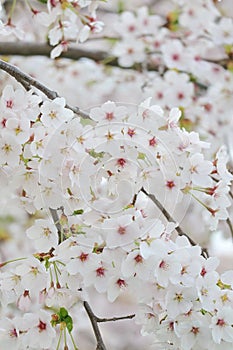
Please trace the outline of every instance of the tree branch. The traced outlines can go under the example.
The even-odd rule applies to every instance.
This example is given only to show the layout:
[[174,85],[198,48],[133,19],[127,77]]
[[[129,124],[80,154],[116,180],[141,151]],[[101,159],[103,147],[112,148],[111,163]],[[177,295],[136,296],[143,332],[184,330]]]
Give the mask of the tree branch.
[[[166,218],[169,222],[172,222],[177,223],[163,206],[157,199],[153,194],[148,194],[144,188],[141,188],[141,192],[145,194],[146,196],[152,200],[152,201],[158,208]],[[181,228],[182,227],[178,226],[175,228],[179,235],[182,236],[182,235],[186,237],[188,237],[187,238],[192,246],[196,246],[197,244],[194,240],[187,235]],[[208,252],[206,248],[201,248],[202,250],[202,256],[206,258],[209,256]]]
[[97,345],[96,350],[106,350],[106,348],[101,335],[98,325],[98,319],[93,312],[88,302],[86,301],[85,300],[83,304],[86,311],[91,322],[94,333],[97,341]]
[[[16,56],[14,55],[25,56],[45,56],[49,57],[53,47],[46,43],[40,43],[24,42],[0,42],[0,55],[9,55]],[[90,51],[78,48],[74,48],[70,47],[67,51],[62,53],[60,57],[68,58],[77,60],[83,57],[89,58],[98,61],[105,60],[109,53],[100,50],[98,51]]]
[[131,314],[129,315],[117,317],[107,318],[102,318],[96,317],[96,319],[98,323],[107,322],[116,321],[128,319],[131,319],[135,317],[135,314]]
[[233,239],[233,227],[230,219],[228,217],[226,221],[228,226],[230,230],[231,236]]
[[98,327],[98,323],[100,323],[114,321],[129,319],[131,319],[135,317],[135,314],[131,314],[131,315],[116,317],[108,318],[100,318],[95,315],[92,310],[88,302],[86,301],[84,301],[83,305],[88,315],[92,325],[93,329],[97,342],[97,346],[96,350],[106,350],[106,348],[103,342],[103,340],[100,331]]
[[59,245],[62,241],[62,229],[59,218],[57,212],[57,210],[55,209],[49,208],[51,215],[58,232],[58,239]]
[[[21,56],[42,56],[49,57],[53,47],[46,43],[40,43],[24,42],[0,42],[0,55]],[[107,51],[97,50],[90,50],[73,47],[69,47],[67,51],[64,52],[58,57],[78,60],[81,58],[86,58],[112,66],[119,67],[122,69],[129,69],[142,70],[142,64],[135,64],[130,67],[123,67],[119,65],[117,57],[111,56]],[[211,63],[220,65],[226,69],[231,62],[231,58],[227,58],[218,60],[204,59],[203,60]],[[148,63],[147,69],[153,71],[157,71],[159,67],[158,64]],[[102,38],[96,38],[94,39],[105,39],[104,37]]]
[[[21,56],[42,56],[49,57],[53,47],[45,43],[17,42],[0,42],[0,55]],[[92,51],[73,47],[69,47],[67,51],[63,52],[58,58],[65,58],[69,59],[78,60],[82,58],[87,58],[97,62],[103,63],[105,65],[109,65],[114,67],[118,67],[122,69],[127,69],[142,70],[142,64],[135,64],[130,67],[123,67],[119,65],[117,57],[110,56],[108,52],[103,51],[99,50]],[[158,70],[158,65],[148,65],[148,70]]]
[[[45,43],[18,42],[0,42],[0,55],[4,55],[17,56],[15,55],[24,56],[42,56],[49,57],[53,47]],[[79,60],[81,58],[88,58],[97,62],[106,61],[106,64],[114,66],[118,66],[117,57],[109,56],[108,52],[103,51],[99,50],[92,51],[84,49],[72,47],[69,47],[67,51],[64,52],[58,57],[71,59],[75,60]]]
[[231,191],[229,191],[229,196],[230,194],[231,199],[233,199],[233,195]]
[[[58,93],[50,89],[38,81],[22,71],[18,68],[13,65],[2,60],[0,60],[0,69],[1,69],[6,72],[14,78],[27,90],[28,90],[30,86],[34,86],[35,88],[39,90],[43,93],[50,99],[52,100],[58,97],[59,97]],[[80,116],[85,119],[90,119],[90,118],[89,114],[81,110],[80,108],[71,106],[67,104],[66,103],[66,108],[70,109],[71,110],[76,114]]]

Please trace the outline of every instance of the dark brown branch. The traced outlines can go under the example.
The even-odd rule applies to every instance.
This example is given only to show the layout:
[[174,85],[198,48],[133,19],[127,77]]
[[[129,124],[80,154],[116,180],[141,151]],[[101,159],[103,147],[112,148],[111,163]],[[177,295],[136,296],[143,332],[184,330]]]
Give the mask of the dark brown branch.
[[[50,99],[52,100],[59,96],[58,93],[50,89],[38,81],[22,71],[18,68],[13,65],[2,60],[0,60],[0,69],[1,69],[6,72],[14,78],[27,90],[28,90],[30,86],[33,86],[39,90],[43,93]],[[86,119],[90,119],[89,114],[81,110],[77,107],[74,107],[67,104],[66,107],[67,108],[71,110],[76,114]]]
[[[0,55],[19,56],[42,56],[49,57],[53,47],[45,43],[18,42],[0,42]],[[92,51],[84,49],[69,47],[67,51],[63,52],[58,58],[65,58],[69,59],[78,60],[81,58],[87,58],[97,62],[103,63],[104,65],[108,65],[116,67],[120,67],[122,69],[132,69],[140,71],[142,68],[142,64],[135,64],[130,67],[124,67],[120,66],[116,57],[110,56],[108,52],[103,51],[99,50]],[[155,65],[148,65],[148,70],[157,70],[159,66]]]
[[233,195],[231,191],[229,191],[229,196],[230,194],[231,199],[233,199]]
[[[21,56],[44,56],[49,57],[53,47],[46,43],[40,43],[24,42],[0,42],[0,55]],[[142,64],[136,64],[130,67],[124,67],[120,66],[116,57],[109,55],[109,53],[105,51],[99,50],[93,50],[81,49],[80,46],[78,48],[74,47],[69,47],[67,51],[63,52],[59,57],[77,60],[81,58],[88,58],[97,62],[105,63],[103,64],[108,65],[119,67],[123,69],[129,69],[142,70]],[[212,60],[203,58],[203,60],[207,61],[211,63],[220,65],[226,69],[228,65],[231,61],[231,58],[229,58],[218,60]],[[158,64],[148,63],[147,69],[157,71],[159,67],[158,68]],[[102,38],[94,38],[97,39],[105,39],[104,37]]]
[[115,317],[109,318],[100,318],[95,315],[92,310],[88,302],[86,301],[85,300],[83,304],[86,311],[92,324],[93,329],[97,342],[97,346],[96,350],[106,350],[106,348],[104,344],[102,339],[101,334],[98,327],[98,323],[108,322],[115,321],[130,319],[134,318],[135,316],[135,314],[131,314],[126,316]]
[[[11,55],[16,56],[14,55],[25,56],[45,56],[49,57],[53,47],[45,43],[20,42],[0,42],[0,55]],[[109,55],[103,51],[90,51],[78,48],[74,48],[70,47],[67,51],[62,53],[60,57],[68,58],[77,60],[83,57],[89,58],[93,60],[100,61],[105,59]]]
[[[152,200],[152,201],[158,208],[166,218],[169,222],[170,222],[177,223],[163,206],[157,199],[153,194],[150,194],[146,192],[144,188],[142,188],[141,191],[143,193],[149,198]],[[187,238],[192,246],[196,246],[197,244],[193,239],[189,237],[189,235],[184,232],[181,228],[182,227],[178,226],[175,228],[179,235],[182,236],[182,235],[186,237],[188,237]],[[206,248],[202,248],[202,256],[206,258],[209,256]]]
[[96,350],[106,350],[106,348],[104,343],[98,326],[98,322],[97,319],[98,319],[93,312],[88,302],[86,301],[85,300],[83,304],[86,311],[91,322],[94,333],[96,338],[97,344]]

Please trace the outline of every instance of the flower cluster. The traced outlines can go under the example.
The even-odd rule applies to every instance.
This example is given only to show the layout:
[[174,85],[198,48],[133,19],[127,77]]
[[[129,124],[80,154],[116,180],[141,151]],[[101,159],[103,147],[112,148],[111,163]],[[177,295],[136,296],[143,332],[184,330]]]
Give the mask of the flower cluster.
[[[177,107],[167,112],[157,105],[151,105],[151,97],[137,107],[116,105],[112,100],[90,110],[90,116],[93,122],[84,126],[71,110],[67,109],[64,98],[44,101],[32,93],[6,86],[1,97],[2,120],[1,125],[1,169],[8,174],[9,199],[13,199],[30,214],[43,209],[60,213],[54,223],[50,218],[37,220],[25,232],[37,251],[32,258],[17,262],[9,270],[7,265],[1,275],[2,304],[9,323],[2,332],[3,342],[13,341],[19,349],[28,346],[35,349],[50,347],[56,334],[54,330],[58,324],[54,312],[64,307],[69,310],[76,307],[83,298],[81,291],[88,293],[88,288],[92,286],[97,292],[106,294],[109,301],[114,302],[122,292],[134,294],[144,313],[144,319],[139,311],[138,322],[143,325],[143,332],[152,333],[161,340],[167,339],[183,349],[187,348],[187,342],[206,348],[208,342],[201,342],[205,327],[213,344],[231,343],[231,301],[230,296],[232,286],[228,274],[221,276],[215,271],[217,264],[214,258],[204,259],[198,246],[192,247],[186,238],[177,237],[175,244],[171,238],[178,223],[163,223],[162,213],[158,210],[156,199],[172,216],[178,209],[184,214],[188,207],[184,198],[193,198],[204,207],[209,216],[208,221],[210,229],[216,229],[219,221],[227,219],[230,202],[228,197],[229,187],[232,177],[226,167],[227,159],[226,150],[221,147],[212,162],[204,158],[203,151],[209,147],[208,143],[200,140],[198,134],[180,128],[179,123],[182,113]],[[10,317],[9,308],[13,304],[24,316],[25,322],[19,323],[18,316]],[[146,288],[141,292],[139,287],[143,280]],[[44,310],[41,316],[37,310]]]
[[173,68],[184,71],[189,71],[195,76],[200,74],[202,69],[210,69],[212,65],[204,60],[210,51],[217,47],[227,50],[227,45],[232,45],[233,22],[231,18],[223,17],[214,5],[212,1],[205,1],[201,0],[193,4],[186,2],[181,4],[177,1],[175,6],[171,8],[166,18],[163,13],[155,15],[149,11],[148,7],[137,8],[135,12],[131,11],[125,11],[121,13],[115,25],[115,29],[121,39],[116,44],[113,49],[113,53],[119,58],[119,63],[125,67],[129,67],[136,63],[162,64],[169,68]]
[[140,252],[145,264],[149,261],[153,275],[153,280],[151,280],[151,295],[142,295],[140,307],[137,316],[137,322],[143,325],[143,334],[155,334],[155,340],[164,343],[164,349],[170,349],[171,344],[176,349],[207,349],[211,346],[214,350],[223,347],[227,349],[231,349],[233,336],[232,327],[233,322],[232,315],[232,286],[226,278],[230,272],[226,272],[220,275],[215,271],[218,264],[218,259],[212,257],[205,260],[200,254],[200,248],[196,246],[192,247],[185,237],[178,237],[175,243],[168,240],[155,239],[148,242],[142,242],[140,246]]
[[[129,205],[142,188],[148,192],[154,194],[172,214],[185,196],[190,195],[198,200],[209,213],[209,224],[212,229],[216,229],[219,220],[225,220],[228,216],[226,208],[230,205],[228,197],[229,185],[232,177],[226,169],[227,158],[222,147],[211,162],[203,157],[202,150],[208,148],[209,144],[200,140],[197,133],[183,130],[178,126],[182,111],[174,107],[167,116],[161,108],[155,105],[150,106],[150,98],[140,105],[137,112],[109,101],[100,107],[92,109],[90,113],[91,118],[96,121],[96,126],[82,126],[78,117],[73,119],[73,112],[66,108],[64,98],[57,98],[52,101],[44,101],[40,108],[38,104],[42,100],[29,92],[24,93],[22,89],[13,90],[9,85],[4,90],[1,101],[3,119],[1,123],[2,129],[0,142],[1,162],[2,169],[11,174],[12,188],[23,206],[31,213],[42,208],[56,209],[63,205],[66,214],[71,215],[76,209],[83,209],[85,216],[91,209],[97,212],[108,214],[110,207],[112,214],[117,213]],[[29,100],[24,107],[19,104],[22,98]],[[93,222],[98,220],[98,215]],[[37,107],[32,109],[36,103]],[[107,243],[110,238],[108,234]]]
[[[50,0],[39,0],[35,4],[28,1],[28,5],[35,24],[40,27],[42,33],[48,37],[49,44],[54,47],[50,54],[51,58],[55,58],[61,55],[61,53],[68,50],[70,44],[83,42],[87,40],[91,33],[98,33],[102,31],[104,24],[103,22],[97,19],[96,11],[101,0],[89,1],[91,0],[64,1]],[[28,26],[17,19],[17,17],[14,4],[12,4],[11,10],[7,13],[5,13],[5,21],[0,20],[0,35],[5,39],[15,40],[15,36],[18,39],[30,40],[34,35],[27,33],[24,27]],[[85,12],[86,7],[89,11]]]

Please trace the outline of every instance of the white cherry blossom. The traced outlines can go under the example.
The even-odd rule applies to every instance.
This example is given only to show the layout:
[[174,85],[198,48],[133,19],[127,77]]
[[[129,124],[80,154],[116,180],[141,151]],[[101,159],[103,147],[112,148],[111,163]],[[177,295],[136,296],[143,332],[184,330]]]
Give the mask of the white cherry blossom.
[[66,103],[64,98],[57,98],[52,101],[45,101],[42,106],[41,109],[42,116],[41,117],[41,122],[46,126],[58,127],[59,126],[73,117],[73,112],[65,107]]
[[216,315],[213,316],[210,327],[212,331],[213,340],[218,344],[220,344],[222,339],[228,342],[232,342],[233,336],[232,326],[233,322],[232,313],[232,309],[229,307],[223,307],[221,310],[217,311]]
[[1,166],[2,166],[6,164],[12,167],[14,167],[18,165],[20,160],[20,155],[22,151],[22,149],[21,145],[14,136],[9,133],[5,133],[0,139],[0,156],[1,162],[0,160]]
[[52,248],[50,247],[54,247],[57,245],[58,241],[57,231],[52,222],[47,220],[41,219],[37,219],[39,220],[36,220],[34,225],[27,230],[26,233],[29,238],[34,240],[35,248],[41,251],[48,251]]

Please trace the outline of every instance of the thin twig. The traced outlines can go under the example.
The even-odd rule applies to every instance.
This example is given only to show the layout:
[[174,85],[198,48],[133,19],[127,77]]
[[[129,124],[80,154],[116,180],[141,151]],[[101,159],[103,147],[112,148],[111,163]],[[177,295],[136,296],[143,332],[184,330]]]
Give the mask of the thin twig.
[[[22,71],[18,68],[13,65],[2,60],[0,60],[0,68],[16,79],[27,91],[30,86],[33,86],[39,90],[43,93],[50,99],[52,100],[58,97],[59,97],[58,93],[50,89],[38,81]],[[66,107],[67,108],[71,110],[76,114],[86,119],[90,119],[90,118],[89,114],[83,111],[79,108],[77,107],[73,107],[67,104]]]
[[94,333],[96,338],[97,344],[96,350],[106,350],[106,348],[104,343],[99,329],[98,324],[97,318],[93,312],[88,302],[86,301],[85,300],[83,304],[86,311],[91,322]]
[[58,232],[59,244],[62,242],[62,230],[59,218],[57,212],[57,210],[55,209],[49,208],[51,215]]
[[[152,201],[158,208],[166,218],[169,222],[172,222],[177,223],[163,206],[157,199],[153,194],[150,194],[146,192],[144,188],[141,188],[141,192],[145,194],[146,196],[152,200]],[[188,234],[187,234],[182,230],[180,226],[178,226],[175,228],[179,235],[182,236],[182,235],[186,237],[188,237],[187,238],[192,246],[196,246],[198,244],[191,238],[190,238]],[[209,256],[208,252],[206,248],[201,248],[202,250],[202,256],[206,258]]]
[[106,322],[117,321],[122,320],[131,319],[135,317],[135,314],[129,314],[131,315],[117,317],[107,318],[102,318],[96,317],[97,322],[99,323]]
[[86,311],[92,324],[93,329],[97,342],[97,350],[106,350],[106,348],[103,342],[100,331],[98,325],[98,323],[108,322],[115,321],[130,319],[134,318],[135,316],[135,314],[131,314],[126,316],[115,317],[109,318],[100,318],[95,315],[92,310],[88,302],[86,301],[85,300],[83,304]]
[[233,227],[230,219],[228,217],[226,221],[229,227],[231,233],[232,239],[233,237]]

